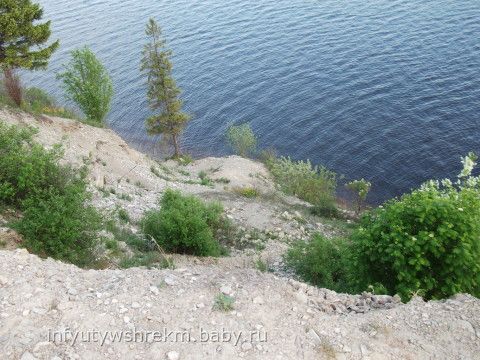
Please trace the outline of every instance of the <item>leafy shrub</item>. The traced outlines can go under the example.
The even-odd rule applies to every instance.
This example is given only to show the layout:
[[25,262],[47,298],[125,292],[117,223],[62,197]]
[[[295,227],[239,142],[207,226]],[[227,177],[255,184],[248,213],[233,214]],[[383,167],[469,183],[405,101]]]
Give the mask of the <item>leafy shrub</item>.
[[75,264],[79,266],[85,266],[94,260],[92,255],[96,242],[96,233],[100,228],[101,223],[99,215],[93,207],[84,205],[88,198],[85,183],[81,180],[71,179],[62,190],[54,188],[26,199],[22,204],[23,216],[13,227],[24,237],[24,245],[32,252],[44,256],[48,256]]
[[238,187],[233,189],[233,191],[239,195],[249,198],[254,198],[258,196],[259,195],[259,191],[256,189],[252,187]]
[[184,196],[179,191],[167,190],[164,194],[160,201],[161,209],[147,212],[141,224],[144,234],[148,235],[154,238],[163,249],[169,252],[191,254],[201,256],[219,256],[221,253],[220,245],[215,236],[217,232],[222,227],[223,219],[222,214],[223,210],[221,205],[216,203],[205,203],[193,196]]
[[460,292],[466,292],[480,297],[480,198],[480,178],[470,177],[476,158],[471,154],[463,160],[465,167],[455,185],[449,180],[428,182],[419,189],[396,200],[392,200],[364,217],[360,228],[354,235],[354,243],[357,256],[356,265],[359,271],[360,283],[382,283],[391,294],[399,293],[403,300],[408,300],[412,294],[418,292],[428,299],[441,299]]
[[235,152],[237,154],[243,157],[246,157],[253,154],[256,149],[257,140],[249,124],[245,123],[240,125],[233,125],[228,128],[227,133],[227,139],[230,145]]
[[54,99],[44,91],[41,88],[32,87],[25,90],[24,101],[29,104],[31,108],[40,111],[45,107],[53,107],[57,105]]
[[312,204],[317,208],[319,213],[326,214],[336,214],[336,193],[337,179],[335,173],[323,167],[314,166],[308,161],[293,161],[288,157],[282,157],[271,161],[269,168],[276,181],[284,192],[295,196]]
[[230,311],[234,309],[234,305],[235,299],[231,296],[220,293],[215,298],[213,308],[215,310],[226,312]]
[[285,256],[286,265],[290,267],[305,281],[317,286],[343,292],[350,291],[349,247],[346,241],[342,239],[328,239],[319,234],[314,234],[309,242],[301,241],[296,242],[290,249]]
[[58,105],[55,99],[48,94],[43,90],[39,88],[33,87],[25,89],[24,102],[22,108],[27,111],[37,114],[44,114],[58,117],[74,119],[79,119],[79,116],[73,110],[59,106]]
[[211,180],[206,171],[203,170],[198,173],[198,176],[200,180],[200,184],[206,186],[212,186],[213,184],[212,180]]
[[33,129],[19,129],[13,126],[9,127],[0,122],[0,204],[16,207],[24,215],[11,225],[24,237],[24,245],[31,251],[43,256],[49,256],[83,266],[92,260],[92,252],[97,231],[100,225],[100,219],[93,207],[87,205],[89,194],[86,189],[85,172],[58,164],[62,153],[59,147],[48,150],[32,141]]
[[358,215],[361,211],[363,207],[366,200],[368,194],[371,188],[371,183],[363,179],[360,180],[355,180],[350,182],[345,185],[346,188],[354,193],[355,197],[355,213]]
[[128,213],[125,209],[121,208],[119,208],[118,211],[118,216],[121,222],[122,221],[124,223],[129,223],[130,221],[130,217]]
[[57,75],[59,79],[63,80],[63,86],[68,98],[76,103],[88,119],[86,120],[102,123],[110,109],[110,105],[113,94],[113,87],[111,79],[106,69],[96,57],[94,53],[89,48],[85,48],[73,50],[71,54],[72,58],[69,64],[66,65],[64,72]]

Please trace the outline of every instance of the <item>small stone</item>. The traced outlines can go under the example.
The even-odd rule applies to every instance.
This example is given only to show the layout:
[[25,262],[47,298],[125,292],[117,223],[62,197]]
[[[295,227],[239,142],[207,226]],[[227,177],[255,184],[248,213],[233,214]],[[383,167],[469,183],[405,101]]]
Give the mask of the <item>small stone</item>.
[[232,288],[229,286],[225,286],[227,285],[223,286],[220,289],[221,292],[226,295],[231,295],[232,293]]
[[129,323],[130,322],[130,318],[128,316],[124,316],[124,318],[123,318],[125,323]]
[[172,286],[176,285],[176,281],[173,278],[169,277],[165,277],[164,281],[165,283],[166,284],[170,286]]
[[155,295],[159,295],[159,291],[157,287],[155,286],[150,286],[150,291]]
[[180,358],[180,354],[177,352],[175,351],[171,351],[166,354],[168,360],[178,360]]
[[253,301],[254,304],[258,304],[260,305],[264,304],[264,301],[262,297],[260,296],[258,296],[254,298]]
[[135,309],[140,308],[140,304],[137,302],[132,302],[131,307]]
[[30,352],[26,352],[24,353],[23,353],[20,359],[21,360],[36,360],[36,359]]
[[68,290],[68,294],[74,296],[78,294],[78,291],[77,290],[73,288],[69,288]]
[[362,356],[366,356],[368,355],[368,351],[366,345],[362,344],[360,345],[360,349]]
[[314,340],[315,343],[320,344],[321,344],[321,340],[320,338],[314,329],[310,329],[308,333],[308,334],[312,340]]
[[249,342],[244,342],[243,344],[242,342],[241,349],[246,352],[247,351],[251,350],[253,347],[251,343]]

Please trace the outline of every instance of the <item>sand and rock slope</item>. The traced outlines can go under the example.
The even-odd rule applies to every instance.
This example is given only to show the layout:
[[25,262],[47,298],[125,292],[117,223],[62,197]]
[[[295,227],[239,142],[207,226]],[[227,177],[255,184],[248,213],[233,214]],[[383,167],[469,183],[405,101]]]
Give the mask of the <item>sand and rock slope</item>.
[[[425,302],[418,298],[402,305],[395,296],[346,295],[312,287],[288,278],[288,274],[274,271],[290,241],[319,231],[330,237],[338,230],[330,224],[326,224],[301,212],[301,202],[278,193],[262,164],[237,157],[202,159],[184,167],[172,162],[159,163],[134,150],[110,130],[93,128],[73,121],[46,117],[37,117],[0,110],[0,119],[12,124],[31,125],[39,128],[38,141],[47,146],[57,143],[65,144],[65,162],[89,166],[95,206],[107,211],[120,206],[126,209],[133,219],[138,219],[145,210],[155,206],[158,197],[165,188],[176,188],[205,198],[222,201],[228,215],[238,226],[275,235],[265,238],[263,249],[233,252],[231,257],[214,260],[178,256],[175,260],[176,270],[131,269],[85,270],[50,259],[42,259],[21,249],[0,251],[0,359],[315,359],[480,359],[480,300],[468,295],[458,295],[450,300]],[[215,300],[221,293],[235,298],[231,311],[222,311],[214,306]],[[263,273],[255,269],[254,260],[260,257],[271,263],[274,273]],[[239,196],[235,189],[252,186],[262,195],[252,199]],[[212,181],[208,187],[198,183],[198,172],[204,170]]]
[[[394,299],[376,299],[379,309],[371,309],[363,314],[353,312],[344,314],[326,313],[325,308],[372,301],[369,297],[343,296],[249,269],[226,271],[219,267],[194,266],[172,270],[146,270],[142,269],[87,271],[49,259],[43,260],[22,250],[0,252],[0,344],[4,358],[39,359],[259,359],[470,359],[480,358],[480,300],[462,295],[443,302],[424,302],[418,298],[405,305],[393,304]],[[214,299],[222,291],[236,298],[232,311],[223,312],[213,308]],[[137,342],[127,339],[137,333]],[[75,332],[80,332],[74,341]]]

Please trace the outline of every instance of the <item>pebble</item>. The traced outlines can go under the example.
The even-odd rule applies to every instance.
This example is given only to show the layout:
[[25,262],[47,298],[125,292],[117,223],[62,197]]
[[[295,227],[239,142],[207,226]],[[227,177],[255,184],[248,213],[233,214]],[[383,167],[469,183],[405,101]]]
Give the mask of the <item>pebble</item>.
[[150,291],[155,295],[159,295],[159,291],[157,287],[155,286],[150,286]]
[[179,360],[180,358],[180,354],[176,351],[171,351],[166,354],[168,360]]
[[225,286],[227,285],[223,286],[220,289],[221,292],[226,295],[231,295],[232,293],[232,288],[229,286]]
[[264,304],[264,301],[262,297],[260,296],[258,296],[254,298],[253,301],[254,304],[258,304],[260,305]]
[[176,285],[176,281],[173,278],[169,277],[165,277],[164,280],[165,284],[169,285],[167,286],[172,286]]
[[20,359],[21,360],[36,360],[37,358],[33,356],[30,352],[27,352],[23,353]]
[[249,342],[244,342],[243,344],[242,342],[241,349],[244,351],[248,351],[252,349],[253,347],[251,343]]

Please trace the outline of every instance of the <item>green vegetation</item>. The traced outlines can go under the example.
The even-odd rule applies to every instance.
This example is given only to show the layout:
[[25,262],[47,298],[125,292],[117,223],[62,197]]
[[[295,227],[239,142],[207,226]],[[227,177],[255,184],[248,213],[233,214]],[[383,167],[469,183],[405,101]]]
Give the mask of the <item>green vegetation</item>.
[[258,258],[255,262],[255,268],[261,272],[267,272],[269,269],[268,265],[265,261],[260,258]]
[[125,209],[121,208],[118,209],[118,214],[119,220],[123,222],[124,223],[129,223],[130,221],[130,217],[128,213]]
[[176,84],[172,74],[172,64],[170,60],[172,52],[166,48],[166,42],[162,36],[162,31],[154,19],[150,19],[146,29],[146,35],[150,38],[150,42],[144,47],[141,69],[147,75],[148,90],[147,95],[151,110],[161,112],[147,119],[146,124],[148,134],[153,135],[163,134],[171,137],[174,148],[174,158],[180,157],[180,149],[178,139],[190,117],[182,111],[182,101],[179,99],[180,91]]
[[33,3],[29,0],[14,1],[10,0],[2,0],[0,3],[0,27],[1,31],[0,42],[0,68],[4,73],[4,82],[5,88],[11,100],[19,107],[22,103],[22,90],[19,78],[15,73],[16,69],[36,70],[45,68],[53,52],[57,49],[59,45],[58,40],[50,45],[46,45],[51,34],[50,25],[50,21],[43,23],[39,23],[43,15],[43,11],[40,5]]
[[387,202],[382,206],[364,215],[358,228],[354,231],[349,240],[330,240],[317,235],[308,242],[301,242],[294,245],[286,256],[287,263],[304,279],[313,284],[335,290],[355,293],[369,289],[379,293],[399,294],[405,302],[418,293],[428,299],[444,299],[462,291],[480,297],[480,264],[477,260],[480,256],[480,177],[470,176],[476,160],[475,154],[470,154],[463,160],[464,168],[455,184],[449,180],[427,182],[419,189]]
[[96,232],[100,229],[101,223],[99,216],[95,209],[87,204],[90,196],[86,189],[85,171],[58,164],[62,154],[60,147],[55,147],[50,150],[46,150],[40,145],[33,142],[32,137],[35,131],[31,129],[18,129],[14,127],[9,127],[0,122],[0,148],[2,152],[0,159],[0,204],[18,209],[23,215],[20,219],[10,224],[24,237],[24,245],[31,251],[43,256],[50,256],[54,258],[74,263],[80,266],[86,266],[94,260],[93,253],[96,237]]
[[[23,99],[21,104],[20,109],[34,115],[42,115],[42,114],[59,117],[80,120],[80,116],[73,110],[58,105],[55,99],[50,96],[44,91],[38,88],[33,87],[31,88],[22,88]],[[5,88],[4,84],[0,84],[0,105],[6,105],[10,107],[17,108],[18,106],[12,101]]]
[[357,257],[356,262],[358,268],[363,270],[361,282],[377,282],[383,284],[390,293],[398,293],[405,300],[418,291],[427,299],[439,299],[448,297],[456,293],[465,292],[480,297],[480,264],[478,260],[480,256],[480,201],[479,178],[469,176],[475,163],[475,156],[471,154],[463,160],[466,167],[455,184],[448,180],[440,182],[432,181],[427,183],[421,188],[403,196],[397,200],[391,200],[381,207],[373,211],[363,218],[359,229],[354,235],[355,252]]
[[223,209],[221,205],[216,203],[205,203],[193,196],[184,196],[180,192],[171,190],[166,190],[160,202],[161,209],[147,212],[142,222],[142,229],[145,234],[152,237],[158,244],[163,249],[169,252],[181,253],[202,256],[217,256],[221,255],[221,248],[216,236],[223,226],[224,220],[222,215]]
[[203,170],[198,173],[199,180],[200,178],[200,184],[206,186],[212,186],[213,184],[212,180],[209,177],[206,171]]
[[39,115],[44,114],[59,117],[79,120],[80,118],[78,114],[74,110],[60,106],[57,104],[56,100],[49,95],[43,90],[39,88],[32,87],[25,90],[24,102],[22,104],[22,109],[28,112]]
[[117,225],[116,221],[112,219],[106,223],[106,230],[114,236],[114,240],[105,243],[108,249],[109,247],[108,243],[115,243],[117,249],[119,243],[122,242],[128,245],[133,254],[122,256],[119,263],[119,267],[124,268],[138,267],[157,268],[174,268],[173,260],[166,255],[153,241],[146,239],[143,235],[134,233],[128,229]]
[[303,241],[299,241],[294,244],[285,257],[286,264],[295,270],[300,277],[311,284],[337,291],[343,292],[351,290],[350,286],[349,271],[350,267],[349,262],[349,248],[347,242],[341,239],[328,239],[319,234],[315,234],[308,242]]
[[235,299],[231,296],[220,293],[215,298],[213,308],[215,310],[226,312],[231,311],[234,309],[234,305]]
[[258,190],[252,187],[243,187],[239,188],[234,188],[233,190],[235,193],[244,197],[251,198],[256,198],[259,194]]
[[314,210],[315,214],[325,216],[333,216],[337,214],[336,205],[336,195],[337,177],[335,173],[323,167],[314,166],[308,161],[294,161],[287,157],[276,158],[272,157],[266,164],[280,187],[285,193],[297,196],[297,197],[314,205]]
[[363,208],[368,194],[371,188],[371,183],[363,179],[359,180],[355,180],[350,182],[345,185],[346,188],[354,193],[355,197],[355,211],[356,215],[359,215]]
[[85,115],[88,121],[99,124],[104,122],[106,116],[110,109],[110,105],[113,94],[113,87],[111,79],[106,69],[89,48],[86,47],[74,50],[71,53],[72,59],[65,67],[64,71],[56,76],[63,81],[63,87],[66,93],[67,98],[76,103]]
[[237,154],[243,157],[247,157],[252,155],[255,153],[257,142],[257,140],[249,124],[245,123],[240,125],[233,125],[228,128],[227,133],[227,139],[230,145],[235,152]]

